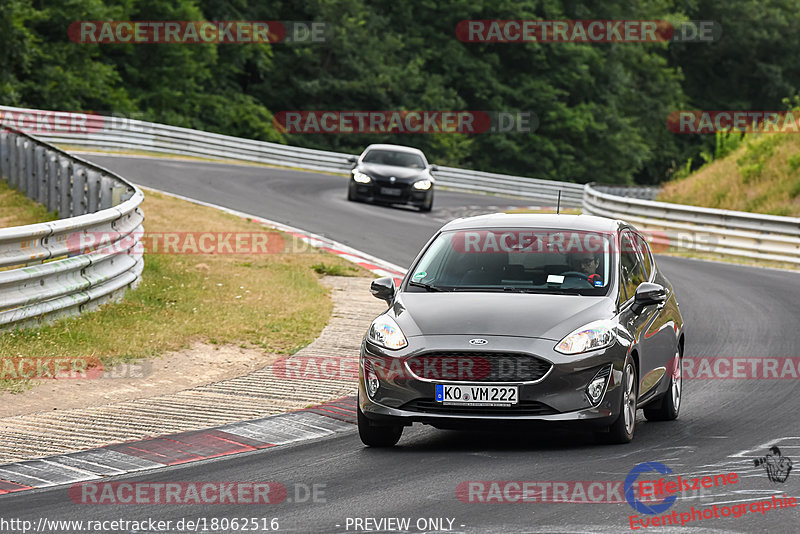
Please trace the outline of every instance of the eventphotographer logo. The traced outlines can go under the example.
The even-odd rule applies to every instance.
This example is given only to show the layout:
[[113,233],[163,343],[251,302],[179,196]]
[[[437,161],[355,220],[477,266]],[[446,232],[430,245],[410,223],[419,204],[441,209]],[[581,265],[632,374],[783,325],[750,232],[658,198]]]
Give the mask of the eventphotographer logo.
[[788,457],[783,456],[780,450],[777,446],[773,446],[765,456],[754,460],[755,467],[763,466],[770,481],[784,483],[787,479],[791,471],[793,463]]

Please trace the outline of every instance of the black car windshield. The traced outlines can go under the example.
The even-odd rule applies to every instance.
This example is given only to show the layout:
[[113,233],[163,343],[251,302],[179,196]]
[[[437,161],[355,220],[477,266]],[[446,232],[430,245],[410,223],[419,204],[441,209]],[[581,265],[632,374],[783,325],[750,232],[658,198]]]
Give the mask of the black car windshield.
[[364,156],[362,162],[367,163],[381,164],[393,166],[421,169],[425,168],[425,163],[421,156],[417,154],[409,152],[395,151],[379,149],[371,149]]
[[613,275],[613,235],[598,232],[555,229],[525,228],[494,229],[446,231],[437,237],[414,268],[407,287],[410,291],[496,291],[586,295],[593,296],[606,295]]

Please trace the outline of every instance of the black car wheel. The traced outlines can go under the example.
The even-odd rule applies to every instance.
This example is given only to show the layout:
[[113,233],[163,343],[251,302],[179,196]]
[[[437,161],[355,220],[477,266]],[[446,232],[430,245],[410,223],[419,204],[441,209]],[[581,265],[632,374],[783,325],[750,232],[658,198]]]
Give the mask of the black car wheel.
[[615,422],[609,427],[608,432],[603,432],[595,434],[599,440],[605,443],[622,444],[631,442],[633,438],[635,429],[636,408],[638,395],[638,384],[636,371],[632,362],[626,361],[621,385],[623,389],[622,391],[619,416]]
[[357,418],[359,434],[362,443],[367,446],[380,448],[385,447],[392,447],[397,443],[402,435],[403,430],[403,426],[374,426],[362,412],[360,406],[357,407]]
[[350,187],[348,189],[347,201],[358,201],[357,195],[356,194],[354,188]]
[[682,378],[681,374],[682,356],[679,347],[674,355],[677,360],[677,369],[672,373],[673,375],[670,380],[670,385],[669,389],[663,397],[658,406],[650,408],[645,408],[643,411],[646,418],[650,421],[668,421],[678,419],[683,392],[682,387]]
[[425,203],[419,208],[421,212],[430,212],[432,209],[434,195],[432,191],[429,196],[426,199]]

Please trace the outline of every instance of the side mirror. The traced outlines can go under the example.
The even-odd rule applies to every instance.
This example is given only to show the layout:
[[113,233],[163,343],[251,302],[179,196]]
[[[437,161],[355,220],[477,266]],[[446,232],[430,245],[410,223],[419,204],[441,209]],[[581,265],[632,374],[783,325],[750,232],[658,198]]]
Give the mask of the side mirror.
[[394,297],[395,289],[394,279],[391,277],[382,277],[371,282],[370,291],[376,298],[386,301],[390,306]]
[[653,304],[659,304],[665,302],[667,298],[667,289],[658,284],[647,282],[643,282],[636,288],[634,299],[634,311],[638,312],[646,306]]
[[350,163],[356,163],[358,159],[358,157],[357,156],[349,155],[347,157],[346,155],[346,160]]
[[433,172],[435,172],[439,170],[438,166],[434,164],[432,164],[429,166],[429,170]]

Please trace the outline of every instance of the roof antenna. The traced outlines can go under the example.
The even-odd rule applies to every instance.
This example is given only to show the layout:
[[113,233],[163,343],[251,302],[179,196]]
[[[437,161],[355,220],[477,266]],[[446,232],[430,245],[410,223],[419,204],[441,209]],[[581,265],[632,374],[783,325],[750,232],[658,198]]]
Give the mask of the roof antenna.
[[561,195],[561,191],[559,188],[558,194],[557,213],[558,215],[560,212],[560,207]]

